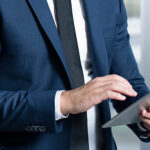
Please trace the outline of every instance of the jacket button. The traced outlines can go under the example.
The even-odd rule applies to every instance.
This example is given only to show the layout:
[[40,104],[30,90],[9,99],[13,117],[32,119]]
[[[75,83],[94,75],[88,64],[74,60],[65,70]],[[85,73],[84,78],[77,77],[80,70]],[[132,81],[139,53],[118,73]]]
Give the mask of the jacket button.
[[39,129],[40,132],[45,132],[46,131],[46,127],[44,126],[40,126]]
[[40,126],[32,126],[32,129],[30,129],[34,132],[35,130],[35,132],[39,132],[39,130]]

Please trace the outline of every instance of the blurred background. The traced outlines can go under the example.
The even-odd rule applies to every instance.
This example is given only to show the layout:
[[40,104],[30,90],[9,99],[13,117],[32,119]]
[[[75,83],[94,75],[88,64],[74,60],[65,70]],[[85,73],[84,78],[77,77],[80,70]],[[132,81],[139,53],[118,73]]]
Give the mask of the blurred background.
[[[150,0],[124,0],[127,9],[128,17],[128,30],[130,34],[131,39],[130,41],[132,46],[133,52],[135,56],[140,70],[142,74],[145,78],[147,84],[150,88],[150,69],[149,71],[150,65],[150,39],[150,17],[149,19],[150,10],[149,5],[150,7]],[[121,126],[119,127],[115,127],[111,130],[113,130],[113,134],[117,144],[118,150],[133,150],[131,149],[138,150],[150,150],[150,143],[146,144],[141,142],[140,141],[127,126]],[[116,114],[115,110],[114,110],[111,105],[112,118]]]

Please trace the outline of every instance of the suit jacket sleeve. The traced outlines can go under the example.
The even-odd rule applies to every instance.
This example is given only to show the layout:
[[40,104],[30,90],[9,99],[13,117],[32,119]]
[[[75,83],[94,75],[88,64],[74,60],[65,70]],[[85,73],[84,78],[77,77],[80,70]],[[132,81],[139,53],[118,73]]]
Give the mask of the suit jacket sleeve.
[[[40,91],[36,92],[20,91],[7,91],[3,89],[0,89],[0,132],[3,131],[10,132],[8,131],[19,132],[30,132],[27,127],[40,127],[40,126],[45,128],[45,132],[56,133],[62,132],[63,122],[62,120],[56,122],[55,117],[55,96],[56,92],[55,90],[51,91]],[[1,35],[0,37],[0,55],[2,51],[1,40]],[[0,22],[1,20],[1,11],[0,13]],[[32,133],[36,130],[31,130]],[[0,31],[1,33],[1,29],[0,27]],[[1,23],[0,26],[1,28]]]
[[34,126],[32,127],[39,126],[43,126],[47,129],[44,131],[52,133],[57,133],[62,131],[62,121],[58,121],[56,124],[55,117],[55,106],[54,102],[55,96],[56,91],[41,91],[37,92],[19,91],[16,92],[12,91],[8,91],[0,90],[0,131],[11,131],[24,132],[28,131],[26,130],[28,126]]
[[[144,79],[141,74],[140,74],[130,45],[129,40],[129,35],[127,29],[127,19],[126,10],[124,5],[123,0],[116,0],[116,26],[115,39],[113,51],[113,57],[111,65],[111,71],[109,71],[113,74],[117,74],[127,79],[136,91],[137,91],[138,95],[136,98],[127,97],[127,99],[125,102],[121,102],[113,100],[113,105],[117,112],[120,112],[131,104],[133,103],[141,97],[148,93],[150,91],[144,82]],[[139,136],[138,128],[136,124],[128,126]],[[149,141],[149,139],[147,139],[143,141]]]

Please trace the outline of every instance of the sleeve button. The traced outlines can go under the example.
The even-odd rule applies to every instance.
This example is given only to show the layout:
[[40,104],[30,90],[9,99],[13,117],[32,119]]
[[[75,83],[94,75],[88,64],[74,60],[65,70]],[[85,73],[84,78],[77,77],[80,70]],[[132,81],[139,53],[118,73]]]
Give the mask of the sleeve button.
[[40,132],[45,132],[46,131],[46,127],[44,126],[40,126],[39,129]]

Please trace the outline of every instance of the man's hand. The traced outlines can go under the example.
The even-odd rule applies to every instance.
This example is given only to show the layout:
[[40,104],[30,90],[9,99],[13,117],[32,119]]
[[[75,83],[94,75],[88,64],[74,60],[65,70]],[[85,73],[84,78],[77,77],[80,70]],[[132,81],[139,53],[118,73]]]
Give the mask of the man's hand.
[[92,107],[102,102],[107,99],[113,99],[121,101],[123,101],[127,98],[124,95],[135,97],[137,94],[127,80],[117,75],[107,75],[109,76],[99,77],[98,77],[92,80],[86,84],[78,88],[71,90],[62,92],[60,105],[62,114],[68,114],[66,113],[75,114],[81,113],[86,111]]
[[143,125],[146,129],[150,130],[150,105],[148,109],[149,110],[143,110],[140,117],[143,123]]

